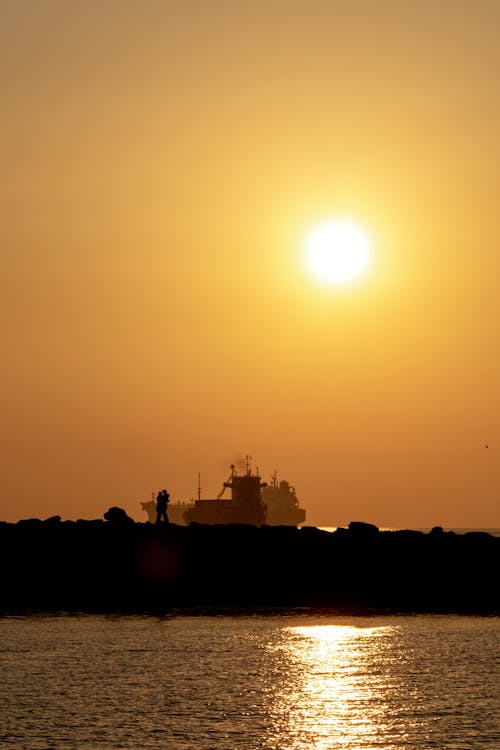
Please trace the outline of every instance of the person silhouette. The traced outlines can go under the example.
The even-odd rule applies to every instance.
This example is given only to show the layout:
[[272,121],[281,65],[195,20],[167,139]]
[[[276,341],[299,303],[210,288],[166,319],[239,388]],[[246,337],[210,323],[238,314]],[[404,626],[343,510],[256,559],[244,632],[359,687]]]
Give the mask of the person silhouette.
[[169,523],[167,512],[167,508],[169,500],[169,493],[164,489],[158,493],[156,501],[156,510],[157,514],[156,521],[158,525],[163,517],[165,523]]

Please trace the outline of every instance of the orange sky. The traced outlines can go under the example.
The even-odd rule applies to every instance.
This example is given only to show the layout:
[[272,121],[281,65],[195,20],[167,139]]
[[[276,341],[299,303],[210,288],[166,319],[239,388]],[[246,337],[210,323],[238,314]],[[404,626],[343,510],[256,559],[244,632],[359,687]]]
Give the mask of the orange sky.
[[[138,520],[146,520],[138,504],[164,485],[176,501],[194,497],[199,470],[206,496],[216,496],[233,460],[249,452],[267,480],[274,469],[295,485],[310,524],[339,525],[360,519],[384,526],[500,526],[500,352],[498,347],[500,254],[498,208],[500,105],[500,4],[495,0],[388,1],[221,0],[68,2],[3,2],[0,35],[1,250],[2,410],[0,517],[7,521],[32,516],[99,517],[111,505],[120,505]],[[305,239],[318,223],[340,215],[362,226],[374,245],[370,272],[346,286],[329,286],[313,277],[305,261]]]

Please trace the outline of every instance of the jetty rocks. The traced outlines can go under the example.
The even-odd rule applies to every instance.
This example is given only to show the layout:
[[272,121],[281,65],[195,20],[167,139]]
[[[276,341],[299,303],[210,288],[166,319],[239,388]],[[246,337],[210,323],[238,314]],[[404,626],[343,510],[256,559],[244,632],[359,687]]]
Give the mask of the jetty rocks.
[[500,538],[482,532],[458,534],[435,527],[430,533],[408,530],[383,532],[371,524],[357,522],[331,533],[312,527],[191,524],[187,527],[170,524],[135,523],[120,509],[112,508],[105,514],[106,520],[62,521],[58,515],[43,521],[36,519],[0,524],[0,613],[63,612],[138,613],[257,611],[306,609],[354,613],[387,612],[500,614]]

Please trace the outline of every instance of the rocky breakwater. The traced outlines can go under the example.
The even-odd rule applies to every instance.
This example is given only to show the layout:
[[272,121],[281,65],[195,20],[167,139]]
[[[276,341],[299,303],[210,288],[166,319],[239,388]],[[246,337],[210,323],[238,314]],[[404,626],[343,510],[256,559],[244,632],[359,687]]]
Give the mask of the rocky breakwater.
[[0,612],[167,612],[175,609],[210,611],[226,609],[307,608],[349,612],[443,612],[500,614],[499,564],[500,560],[500,539],[485,533],[454,534],[435,527],[429,534],[411,530],[382,532],[370,524],[354,523],[331,534],[312,527],[259,527],[240,525],[215,526],[192,524],[188,527],[134,523],[121,509],[110,509],[103,520],[61,521],[58,516],[44,521],[35,519],[0,524]]

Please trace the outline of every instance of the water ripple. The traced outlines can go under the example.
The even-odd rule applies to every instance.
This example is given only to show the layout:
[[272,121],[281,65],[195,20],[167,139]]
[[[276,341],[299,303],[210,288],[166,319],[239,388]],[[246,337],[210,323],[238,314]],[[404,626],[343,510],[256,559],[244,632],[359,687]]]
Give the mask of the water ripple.
[[156,619],[152,618],[38,617],[1,619],[0,745],[5,749],[90,748],[97,750],[124,748],[191,750],[390,750],[405,748],[452,750],[476,749],[499,750],[500,738],[499,618],[445,617],[358,618],[324,617],[221,617]]

